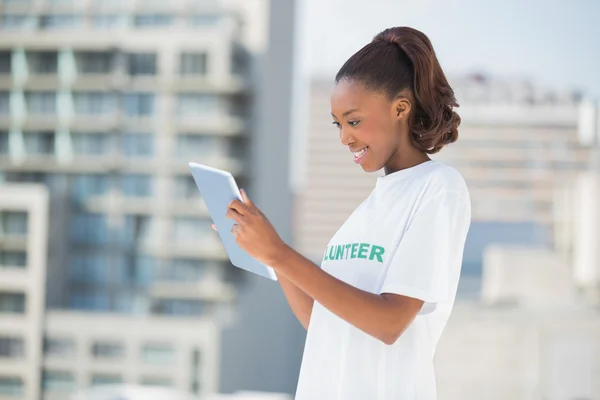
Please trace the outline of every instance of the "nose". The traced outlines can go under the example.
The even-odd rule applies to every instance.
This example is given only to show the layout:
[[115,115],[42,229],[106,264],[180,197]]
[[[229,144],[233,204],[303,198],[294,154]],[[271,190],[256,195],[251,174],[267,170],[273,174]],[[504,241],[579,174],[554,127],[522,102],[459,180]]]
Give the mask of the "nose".
[[341,142],[344,146],[348,146],[353,143],[354,143],[355,139],[354,138],[348,131],[349,130],[345,130],[343,126],[342,126],[339,131],[340,138]]

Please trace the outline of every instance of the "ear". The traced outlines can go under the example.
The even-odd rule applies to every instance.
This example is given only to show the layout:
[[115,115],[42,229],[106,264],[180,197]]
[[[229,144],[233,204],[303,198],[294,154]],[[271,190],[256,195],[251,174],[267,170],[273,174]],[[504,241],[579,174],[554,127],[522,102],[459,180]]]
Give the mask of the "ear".
[[410,114],[412,107],[411,102],[409,98],[401,95],[397,96],[392,103],[393,116],[397,119],[407,119]]

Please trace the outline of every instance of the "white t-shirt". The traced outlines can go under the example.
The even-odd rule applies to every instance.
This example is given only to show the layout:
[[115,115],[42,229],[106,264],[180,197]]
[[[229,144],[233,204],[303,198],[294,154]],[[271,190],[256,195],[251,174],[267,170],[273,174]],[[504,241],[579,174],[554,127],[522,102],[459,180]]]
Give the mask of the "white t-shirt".
[[454,168],[436,161],[427,162],[378,178],[375,188],[366,200],[355,210],[330,241],[321,266],[323,270],[349,284],[371,293],[394,293],[424,300],[424,304],[418,316],[393,345],[387,345],[346,322],[315,301],[308,331],[295,400],[436,400],[436,385],[433,360],[437,344],[453,307],[461,268],[464,245],[471,218],[470,199],[464,179]]

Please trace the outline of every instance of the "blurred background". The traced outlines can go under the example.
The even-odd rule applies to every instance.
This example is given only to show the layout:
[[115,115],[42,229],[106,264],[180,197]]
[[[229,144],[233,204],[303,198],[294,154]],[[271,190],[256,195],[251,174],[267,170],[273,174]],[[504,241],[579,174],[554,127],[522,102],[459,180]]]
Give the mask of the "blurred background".
[[428,34],[457,96],[462,123],[459,140],[434,157],[457,168],[466,179],[472,195],[473,221],[467,241],[457,302],[436,354],[439,400],[477,399],[600,400],[600,23],[600,2],[593,0],[559,1],[307,0],[0,0],[0,399],[223,399],[292,400],[306,335],[289,308],[278,284],[235,268],[228,261],[186,165],[190,160],[229,170],[276,227],[284,241],[318,263],[330,237],[371,190],[379,173],[367,174],[354,164],[331,122],[329,96],[336,71],[346,59],[387,26],[409,25]]

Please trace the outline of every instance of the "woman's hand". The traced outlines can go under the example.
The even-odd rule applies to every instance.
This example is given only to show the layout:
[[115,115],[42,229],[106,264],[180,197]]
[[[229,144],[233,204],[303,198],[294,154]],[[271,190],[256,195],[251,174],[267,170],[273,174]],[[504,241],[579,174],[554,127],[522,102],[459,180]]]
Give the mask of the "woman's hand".
[[232,232],[236,239],[237,244],[255,259],[267,265],[272,265],[287,246],[279,236],[273,226],[266,217],[248,198],[244,190],[241,191],[243,202],[234,199],[229,205],[226,217],[236,221],[232,228]]

